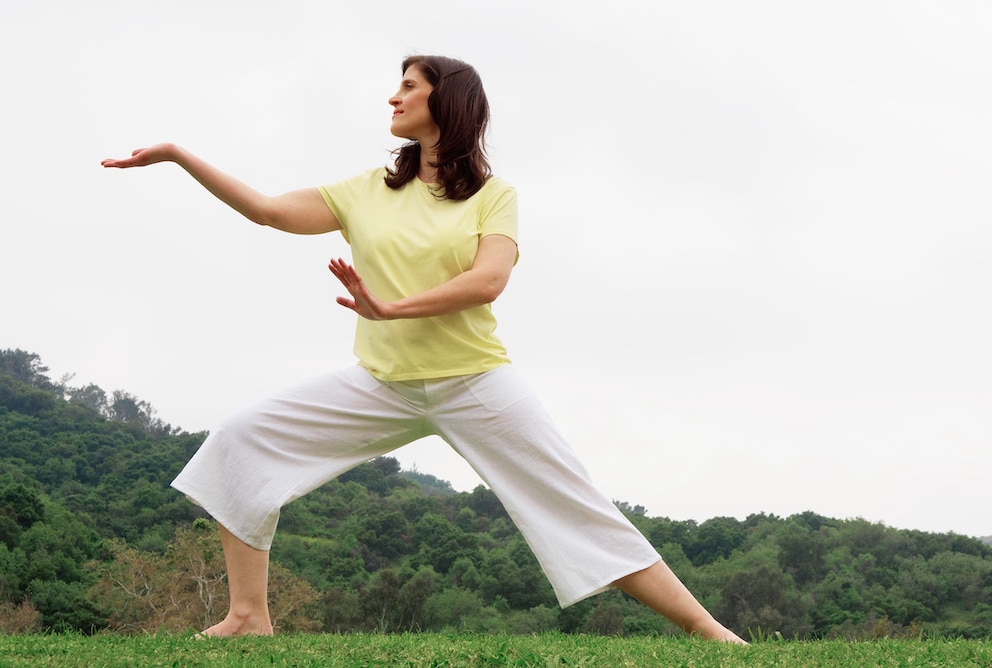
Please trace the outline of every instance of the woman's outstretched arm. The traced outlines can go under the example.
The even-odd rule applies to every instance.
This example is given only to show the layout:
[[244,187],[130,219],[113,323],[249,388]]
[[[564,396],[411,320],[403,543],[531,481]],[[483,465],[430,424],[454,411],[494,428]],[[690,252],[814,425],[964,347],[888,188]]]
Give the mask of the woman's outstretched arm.
[[185,170],[211,193],[253,222],[296,234],[317,234],[339,230],[340,225],[315,188],[294,191],[277,196],[266,196],[209,164],[183,148],[170,143],[164,143],[133,151],[129,158],[104,160],[100,163],[106,168],[125,168],[145,166],[161,162],[174,162]]

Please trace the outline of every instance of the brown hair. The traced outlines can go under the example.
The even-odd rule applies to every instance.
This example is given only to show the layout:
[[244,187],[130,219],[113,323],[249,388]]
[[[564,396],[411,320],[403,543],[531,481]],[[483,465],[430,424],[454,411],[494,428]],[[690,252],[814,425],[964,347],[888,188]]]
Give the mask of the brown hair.
[[[414,65],[433,87],[428,100],[428,108],[441,133],[436,147],[437,162],[430,165],[435,168],[442,190],[438,196],[442,199],[465,200],[478,192],[492,173],[485,152],[484,137],[489,119],[489,105],[480,77],[473,67],[459,60],[441,56],[409,56],[402,62],[403,73]],[[393,189],[398,189],[416,177],[419,168],[421,146],[414,140],[393,151],[396,166],[392,169],[387,168],[386,184]]]

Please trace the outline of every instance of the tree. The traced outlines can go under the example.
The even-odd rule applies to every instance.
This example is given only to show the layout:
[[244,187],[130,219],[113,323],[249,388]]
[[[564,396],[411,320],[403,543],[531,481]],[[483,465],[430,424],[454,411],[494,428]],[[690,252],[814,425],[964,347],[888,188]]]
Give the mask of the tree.
[[792,589],[790,579],[778,568],[763,564],[752,570],[736,571],[729,576],[723,586],[720,600],[714,610],[716,616],[740,634],[761,631],[767,632],[778,631],[787,637],[805,635],[810,629],[804,618],[804,610]]
[[402,585],[399,592],[398,610],[399,616],[399,625],[401,629],[411,631],[421,630],[424,622],[426,601],[433,592],[436,586],[438,578],[436,573],[429,567],[424,567]]
[[460,557],[453,562],[448,574],[448,580],[452,585],[474,591],[479,588],[481,581],[481,577],[476,566],[470,558],[466,557]]
[[424,493],[436,496],[447,496],[457,494],[448,481],[440,480],[436,476],[419,472],[415,468],[411,471],[403,471],[399,473],[399,477],[405,480],[412,482]]
[[102,628],[105,624],[103,617],[86,599],[85,593],[91,578],[82,565],[98,555],[99,544],[95,533],[86,527],[74,516],[57,504],[49,504],[45,506],[44,520],[33,523],[21,536],[12,556],[24,555],[22,559],[15,559],[14,565],[20,569],[14,576],[22,588],[17,595],[25,595],[42,616],[44,626],[50,630],[76,630],[89,633]]
[[156,410],[147,402],[139,399],[133,395],[121,390],[115,390],[108,406],[110,420],[143,426],[143,431],[156,438],[160,438],[171,433],[172,427],[155,416]]
[[513,609],[528,609],[538,605],[551,604],[555,601],[553,591],[531,550],[521,537],[508,541],[483,553],[481,566],[479,570],[481,580],[479,588],[485,602],[503,599]]
[[26,384],[10,375],[0,374],[0,405],[10,410],[29,416],[38,416],[54,409],[58,404],[57,399],[50,391],[36,388]]
[[693,535],[697,528],[697,524],[694,520],[678,521],[672,520],[666,517],[653,518],[646,535],[653,546],[658,547],[668,543],[677,543],[681,545],[683,550],[687,552],[693,540]]
[[365,508],[354,518],[356,538],[372,552],[388,559],[392,559],[411,551],[413,528],[401,513],[383,506]]
[[5,481],[0,480],[0,541],[12,548],[16,545],[22,532],[44,518],[44,509],[41,499],[36,491],[20,483],[14,483],[8,475]]
[[10,550],[4,543],[0,543],[0,602],[16,603],[23,600],[26,594],[26,587],[27,583],[24,579],[27,572],[27,558],[23,550],[17,548]]
[[487,517],[491,520],[500,519],[509,519],[509,516],[499,499],[490,489],[482,485],[477,485],[470,494],[468,505],[477,516]]
[[276,632],[287,632],[310,633],[318,631],[325,625],[322,616],[321,595],[309,582],[294,575],[278,563],[272,563],[270,567],[269,580],[269,606],[271,621]]
[[779,548],[778,555],[778,562],[782,569],[791,574],[799,584],[805,584],[819,580],[826,571],[826,545],[821,533],[799,524],[789,521],[784,524],[774,536]]
[[47,375],[49,368],[43,364],[39,355],[35,353],[29,353],[20,349],[5,349],[0,351],[0,374],[6,374],[21,382],[36,388],[48,391],[57,391],[58,387],[53,383]]
[[360,627],[361,619],[359,596],[357,592],[340,587],[332,587],[323,593],[322,599],[324,623],[323,630],[329,633],[343,633],[355,630]]
[[483,601],[477,592],[460,587],[451,587],[432,593],[425,603],[425,626],[432,631],[461,630],[465,621],[478,615],[483,607]]
[[862,593],[865,584],[849,568],[829,573],[815,588],[813,594],[813,604],[810,610],[811,621],[814,634],[820,637],[826,636],[832,629],[851,623],[855,624],[864,619],[868,611]]
[[992,563],[969,554],[963,554],[959,552],[943,551],[927,560],[927,567],[935,575],[940,601],[945,602],[961,603],[965,610],[972,610],[978,603],[992,603],[992,589],[988,586],[992,579]]
[[414,530],[414,540],[418,550],[415,563],[432,566],[438,573],[446,574],[453,563],[461,557],[467,557],[475,561],[479,561],[479,549],[477,536],[462,530],[443,517],[433,513],[427,513],[416,524]]
[[175,617],[174,608],[176,602],[166,591],[175,575],[167,566],[167,560],[162,555],[139,551],[129,547],[121,540],[108,541],[108,547],[114,559],[109,563],[92,562],[89,567],[98,579],[89,593],[89,598],[101,609],[105,610],[110,628],[120,632],[155,631],[167,628],[170,617]]
[[585,623],[585,632],[600,635],[622,635],[624,627],[624,618],[622,605],[606,596],[602,596]]
[[0,602],[0,634],[19,634],[40,633],[43,628],[41,615],[30,601],[26,599],[17,604],[7,601]]
[[368,629],[384,633],[399,629],[400,614],[399,607],[400,577],[396,570],[391,568],[386,568],[373,574],[371,581],[363,593],[360,605],[362,616]]
[[88,634],[97,632],[105,627],[106,621],[102,613],[87,598],[85,585],[80,582],[67,582],[60,580],[34,580],[28,588],[29,599],[42,615],[42,623],[47,630],[56,632],[73,631],[80,631]]
[[613,504],[626,515],[643,516],[646,514],[646,510],[644,506],[638,505],[631,506],[630,502],[613,499]]
[[393,457],[385,456],[381,456],[370,461],[369,465],[380,472],[385,477],[397,476],[400,472],[401,468],[399,461]]
[[390,488],[398,484],[403,485],[410,484],[396,476],[399,470],[399,463],[395,458],[387,457],[379,457],[354,468],[339,477],[340,482],[357,482],[373,492],[381,496],[388,494]]
[[686,554],[695,566],[711,563],[721,558],[726,559],[736,549],[741,545],[746,537],[746,531],[738,520],[732,517],[715,517],[700,524],[693,534],[691,542],[686,550]]
[[92,383],[85,386],[76,388],[68,388],[67,391],[69,403],[82,406],[102,416],[109,417],[110,413],[107,394],[103,389]]
[[[122,632],[200,630],[220,621],[228,609],[227,573],[220,541],[211,521],[198,520],[192,529],[180,528],[163,555],[140,551],[118,539],[107,544],[114,557],[111,563],[91,563],[89,567],[99,579],[89,592],[89,599],[107,614],[109,627]],[[320,595],[312,586],[276,564],[272,564],[270,575],[270,614],[275,627],[293,631],[314,631],[322,627],[319,607]]]

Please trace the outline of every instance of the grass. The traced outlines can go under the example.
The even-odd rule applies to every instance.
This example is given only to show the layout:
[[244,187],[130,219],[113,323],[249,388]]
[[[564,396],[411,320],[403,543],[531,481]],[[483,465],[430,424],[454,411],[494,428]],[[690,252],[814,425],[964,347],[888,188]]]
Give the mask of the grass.
[[355,634],[339,635],[287,635],[265,638],[195,640],[181,635],[44,635],[0,636],[0,667],[31,666],[87,667],[144,666],[192,667],[203,666],[316,666],[337,668],[410,667],[532,667],[561,666],[726,668],[744,666],[793,668],[800,667],[951,667],[960,666],[992,668],[992,643],[949,639],[933,640],[882,640],[865,642],[827,641],[797,642],[761,642],[742,647],[682,638],[626,638],[554,634],[522,636],[450,634],[382,635]]

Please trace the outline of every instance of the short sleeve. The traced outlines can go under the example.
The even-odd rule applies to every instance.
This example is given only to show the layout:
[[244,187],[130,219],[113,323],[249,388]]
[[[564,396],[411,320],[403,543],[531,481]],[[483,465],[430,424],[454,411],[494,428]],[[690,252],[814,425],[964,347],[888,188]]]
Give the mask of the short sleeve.
[[383,168],[377,168],[333,184],[317,186],[318,191],[326,204],[335,217],[339,221],[343,237],[350,242],[349,235],[349,215],[353,206],[376,180],[381,181],[385,176]]
[[485,196],[479,211],[479,227],[480,237],[496,234],[507,236],[515,242],[518,242],[518,215],[517,194],[515,189],[499,178],[493,177],[486,184],[479,194]]

